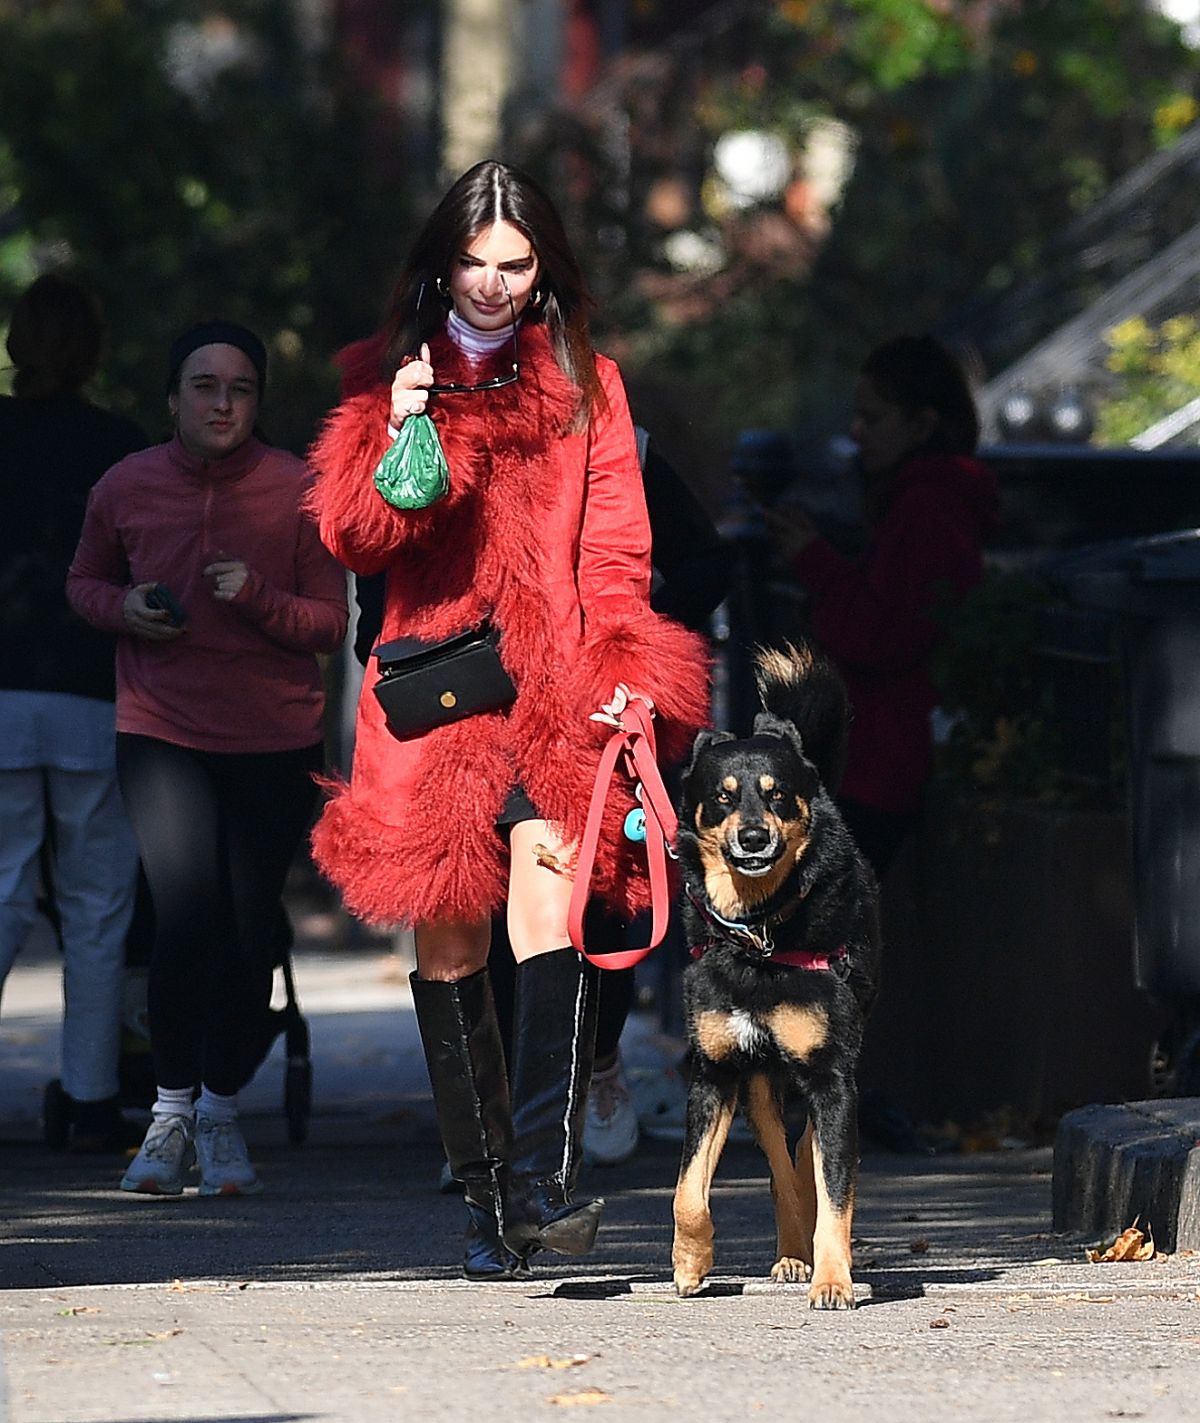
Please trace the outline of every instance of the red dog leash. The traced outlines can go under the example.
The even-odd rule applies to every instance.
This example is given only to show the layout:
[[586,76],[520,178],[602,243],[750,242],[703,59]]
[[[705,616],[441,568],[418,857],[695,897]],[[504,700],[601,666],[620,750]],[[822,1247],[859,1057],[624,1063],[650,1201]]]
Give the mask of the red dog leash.
[[[614,731],[601,755],[579,852],[568,917],[569,942],[579,953],[600,968],[613,970],[631,967],[642,960],[663,940],[669,919],[671,893],[667,862],[678,821],[657,765],[652,704],[619,688],[612,704],[592,718],[613,726]],[[624,757],[624,770],[639,784],[651,891],[652,923],[649,943],[640,948],[593,955],[584,946],[584,919],[605,807],[618,762]]]

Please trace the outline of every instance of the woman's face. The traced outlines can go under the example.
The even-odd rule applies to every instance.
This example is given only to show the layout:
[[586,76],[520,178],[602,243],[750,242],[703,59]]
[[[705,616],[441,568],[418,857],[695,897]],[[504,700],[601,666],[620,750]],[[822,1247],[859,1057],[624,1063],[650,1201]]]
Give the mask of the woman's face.
[[518,229],[503,220],[478,231],[458,256],[451,271],[449,285],[452,303],[459,317],[475,328],[485,331],[499,330],[511,325],[513,309],[519,317],[527,304],[539,276],[539,264],[529,239]]
[[259,409],[259,381],[255,366],[240,348],[221,342],[199,348],[188,356],[180,370],[178,390],[169,397],[170,409],[175,418],[180,441],[191,453],[205,459],[221,458],[237,449],[252,436]]
[[914,411],[885,398],[867,376],[860,376],[855,384],[849,434],[858,447],[861,466],[868,475],[880,474],[895,466],[906,456],[928,440],[936,428],[937,416],[932,410],[925,409]]

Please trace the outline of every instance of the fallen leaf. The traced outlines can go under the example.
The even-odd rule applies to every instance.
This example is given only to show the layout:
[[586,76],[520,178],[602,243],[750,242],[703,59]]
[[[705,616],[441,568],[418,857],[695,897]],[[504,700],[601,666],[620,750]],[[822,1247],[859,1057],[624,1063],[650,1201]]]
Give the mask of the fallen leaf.
[[66,1317],[71,1317],[89,1314],[98,1314],[102,1311],[97,1307],[87,1306],[72,1306],[57,1312],[59,1316]]
[[591,1356],[580,1354],[557,1359],[547,1355],[530,1356],[519,1360],[515,1366],[519,1369],[531,1369],[535,1368],[554,1369],[566,1369],[580,1366],[589,1362]]
[[552,1405],[568,1407],[573,1406],[591,1406],[611,1402],[611,1395],[600,1389],[594,1388],[571,1394],[562,1394],[551,1396],[547,1401]]
[[924,1254],[928,1252],[930,1247],[930,1242],[924,1238],[918,1238],[911,1241],[909,1245],[910,1252],[914,1254]]
[[947,1329],[951,1326],[949,1319],[942,1317],[933,1319],[929,1323],[929,1329]]
[[1155,1255],[1155,1247],[1152,1235],[1148,1225],[1145,1233],[1139,1229],[1136,1218],[1134,1223],[1120,1234],[1108,1248],[1104,1251],[1088,1249],[1086,1253],[1089,1263],[1096,1263],[1130,1261],[1141,1262],[1152,1260]]
[[151,1332],[135,1338],[108,1340],[109,1344],[115,1346],[144,1346],[156,1342],[160,1342],[182,1334],[184,1330],[180,1326],[165,1331]]

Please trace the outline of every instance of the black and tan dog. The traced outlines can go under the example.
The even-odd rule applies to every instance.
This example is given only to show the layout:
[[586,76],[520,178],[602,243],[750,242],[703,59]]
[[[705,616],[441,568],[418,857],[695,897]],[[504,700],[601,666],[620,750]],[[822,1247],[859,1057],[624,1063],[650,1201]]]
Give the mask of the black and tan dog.
[[[683,783],[678,844],[685,889],[684,919],[694,960],[685,973],[685,999],[693,1059],[684,1150],[674,1204],[673,1281],[680,1296],[695,1294],[713,1265],[711,1183],[740,1094],[770,1165],[777,1226],[776,1281],[808,1282],[811,1308],[852,1308],[851,1229],[857,1166],[857,1094],[855,1073],[865,1016],[874,997],[879,955],[876,883],[830,797],[843,762],[849,710],[843,683],[826,661],[809,648],[759,652],[756,671],[763,708],[748,739],[710,730],[699,735]],[[800,1093],[809,1117],[792,1159],[784,1125],[785,1096]]]

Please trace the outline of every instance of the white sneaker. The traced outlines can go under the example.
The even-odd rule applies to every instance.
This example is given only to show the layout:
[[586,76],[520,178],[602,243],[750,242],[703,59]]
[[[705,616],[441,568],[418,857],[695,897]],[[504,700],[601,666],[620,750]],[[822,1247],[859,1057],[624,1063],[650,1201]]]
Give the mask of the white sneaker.
[[636,1149],[639,1135],[638,1119],[619,1057],[609,1070],[592,1075],[587,1105],[584,1132],[584,1161],[592,1165],[613,1165],[629,1159]]
[[121,1190],[156,1195],[178,1195],[182,1193],[185,1176],[194,1163],[196,1156],[193,1140],[194,1124],[190,1116],[170,1115],[152,1121],[139,1150],[120,1183]]
[[633,1100],[641,1131],[652,1140],[679,1142],[684,1140],[686,1126],[687,1082],[673,1066],[664,1066],[635,1071],[632,1088]]
[[259,1194],[263,1188],[250,1162],[247,1148],[236,1120],[220,1121],[199,1115],[196,1122],[195,1141],[196,1155],[200,1170],[199,1194],[207,1196],[229,1196]]
[[[673,1066],[635,1071],[631,1090],[641,1133],[652,1141],[683,1142],[686,1136],[688,1084],[684,1076]],[[740,1108],[730,1124],[728,1139],[732,1142],[754,1142],[753,1130]]]

